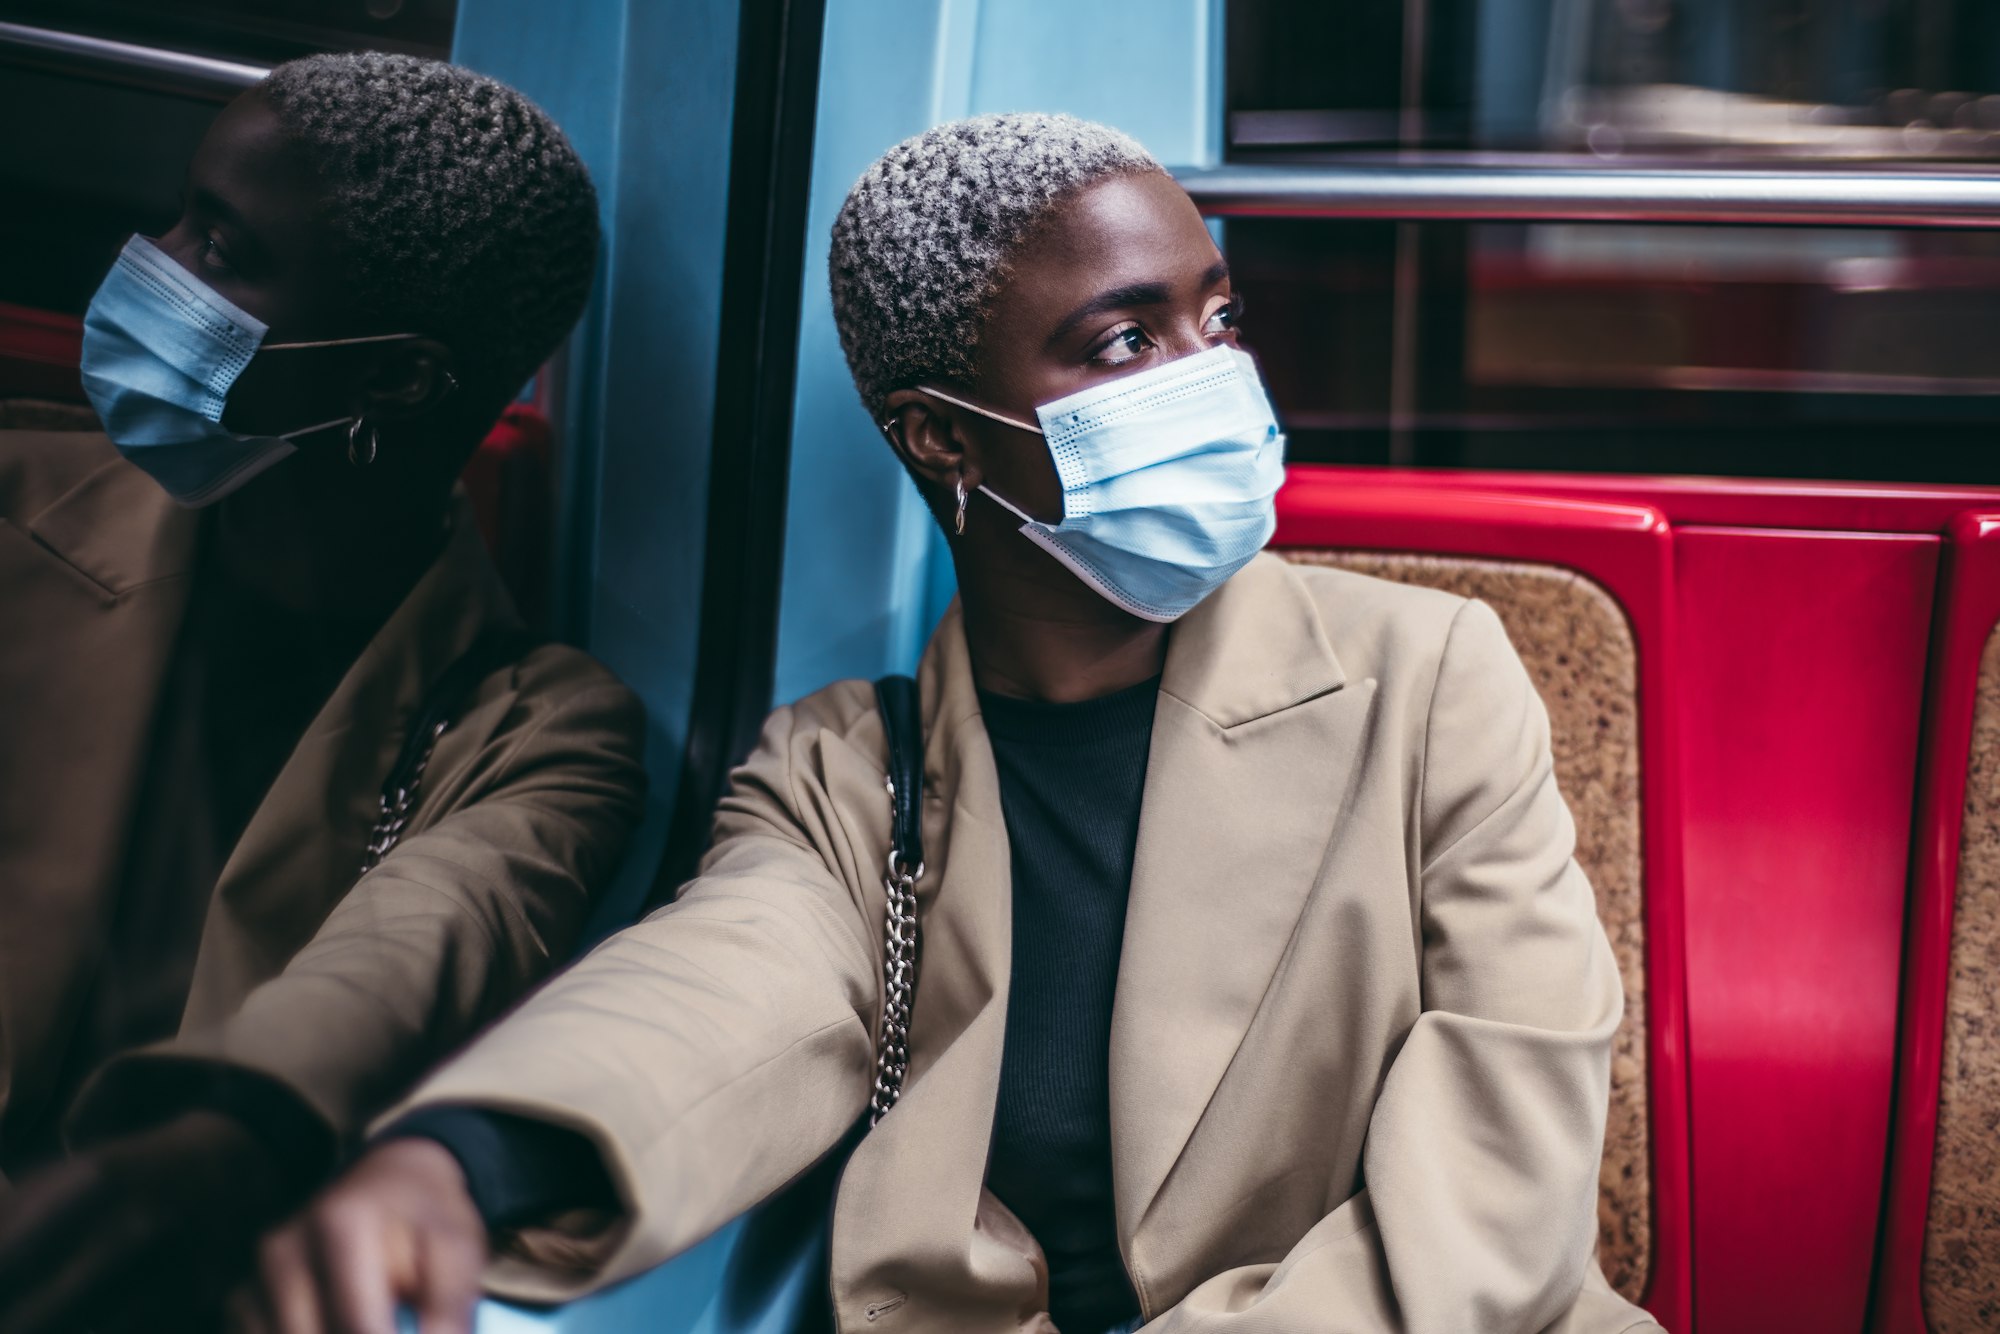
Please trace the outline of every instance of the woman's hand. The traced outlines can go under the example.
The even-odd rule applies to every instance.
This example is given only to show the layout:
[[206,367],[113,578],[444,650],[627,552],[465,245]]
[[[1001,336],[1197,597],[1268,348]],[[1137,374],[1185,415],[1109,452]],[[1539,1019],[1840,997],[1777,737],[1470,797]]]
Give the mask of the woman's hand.
[[0,1334],[43,1334],[89,1327],[105,1330],[178,1328],[183,1319],[208,1325],[225,1291],[246,1268],[256,1233],[287,1207],[281,1175],[266,1149],[239,1121],[219,1113],[198,1110],[154,1129],[105,1143],[26,1178],[0,1201]]
[[260,1248],[258,1280],[232,1302],[233,1325],[247,1334],[395,1334],[397,1309],[408,1306],[417,1316],[422,1334],[470,1334],[488,1247],[487,1233],[456,1159],[434,1140],[412,1138],[391,1141],[369,1152],[300,1215],[266,1237]]

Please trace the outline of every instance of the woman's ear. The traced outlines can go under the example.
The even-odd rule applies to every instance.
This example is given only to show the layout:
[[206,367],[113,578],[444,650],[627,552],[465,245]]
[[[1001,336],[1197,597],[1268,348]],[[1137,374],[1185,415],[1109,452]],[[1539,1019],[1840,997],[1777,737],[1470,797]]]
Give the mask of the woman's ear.
[[349,409],[356,415],[380,422],[418,416],[449,398],[459,387],[450,347],[434,339],[417,338],[382,345],[379,357],[362,380]]
[[887,395],[883,417],[878,423],[892,447],[922,479],[948,489],[962,478],[968,488],[976,488],[982,478],[977,463],[973,460],[957,411],[950,405],[915,389],[900,389]]

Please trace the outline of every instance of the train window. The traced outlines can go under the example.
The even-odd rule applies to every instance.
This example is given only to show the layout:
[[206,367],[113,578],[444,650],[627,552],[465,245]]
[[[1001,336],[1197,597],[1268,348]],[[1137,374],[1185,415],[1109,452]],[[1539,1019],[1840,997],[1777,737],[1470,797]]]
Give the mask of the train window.
[[1232,157],[1376,147],[1574,152],[1600,157],[1665,154],[1761,159],[2000,159],[2000,7],[1987,0],[1900,0],[1839,4],[1810,0],[1349,0],[1339,5],[1303,6],[1287,0],[1229,0],[1227,34],[1229,138]]
[[458,0],[190,0],[167,6],[151,0],[0,0],[0,124],[37,126],[37,133],[11,136],[0,146],[0,198],[29,202],[0,212],[0,303],[78,317],[118,248],[134,229],[153,234],[171,224],[179,209],[183,169],[219,106],[267,66],[313,51],[370,48],[444,57],[451,47]]
[[[1225,243],[1247,301],[1246,340],[1260,351],[1292,433],[1294,460],[1920,481],[2000,482],[2000,232],[1903,226],[1893,199],[1857,226],[1693,225],[1604,212],[1578,221],[1453,219],[1448,207],[1344,218],[1229,216]],[[1521,190],[1558,189],[1593,172],[1777,171],[1842,184],[1910,168],[1966,180],[2000,157],[2000,7],[1983,0],[1834,6],[1791,0],[1376,0],[1306,8],[1270,0],[1231,0],[1228,11],[1228,160],[1252,170],[1483,169],[1533,174]]]
[[451,46],[457,0],[184,0],[169,6],[153,0],[0,0],[0,20],[266,65],[321,50],[366,49],[393,50],[443,57]]
[[1245,302],[1245,339],[1258,350],[1291,433],[1293,461],[1756,475],[1914,481],[2000,481],[2000,237],[1994,233],[1590,224],[1426,224],[1231,219],[1227,247]]

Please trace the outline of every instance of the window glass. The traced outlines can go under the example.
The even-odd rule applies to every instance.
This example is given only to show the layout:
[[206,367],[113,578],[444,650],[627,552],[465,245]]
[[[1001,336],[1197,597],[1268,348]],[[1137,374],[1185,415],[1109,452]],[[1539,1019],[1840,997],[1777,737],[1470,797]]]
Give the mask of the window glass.
[[[1300,460],[2000,483],[2000,231],[1571,223],[1373,222],[1230,218],[1223,233],[1247,306],[1245,337],[1262,357]],[[1803,166],[1844,175],[1894,168],[1989,173],[2000,159],[2000,4],[1977,0],[1367,0],[1332,7],[1230,0],[1227,54],[1230,158],[1302,166],[1397,162],[1518,164],[1557,174],[1632,167]]]
[[1300,5],[1287,0],[1230,0],[1227,34],[1231,150],[1235,156],[1385,146],[1770,159],[1990,161],[2000,157],[2000,6],[1989,0],[1346,0],[1340,5]]
[[[0,125],[34,126],[34,132],[0,138],[0,231],[0,302],[63,315],[79,316],[122,243],[134,230],[156,235],[178,215],[183,171],[220,104],[217,100],[120,78],[113,69],[103,76],[0,44]],[[0,20],[267,66],[317,50],[371,48],[444,56],[450,50],[457,0],[179,0],[0,0]]]
[[1245,307],[1245,341],[1258,352],[1299,461],[1664,472],[1919,481],[2000,482],[2000,233],[1966,232],[1587,225],[1420,224],[1231,219],[1224,237]]
[[457,0],[179,0],[171,5],[152,0],[0,0],[0,20],[267,64],[320,50],[377,49],[441,56],[450,48]]

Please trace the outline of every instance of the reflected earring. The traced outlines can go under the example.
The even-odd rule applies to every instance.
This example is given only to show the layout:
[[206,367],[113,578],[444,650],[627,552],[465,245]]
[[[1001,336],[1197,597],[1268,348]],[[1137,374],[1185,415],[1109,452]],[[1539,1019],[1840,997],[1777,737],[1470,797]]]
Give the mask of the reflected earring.
[[962,472],[956,476],[955,485],[956,512],[955,521],[955,533],[962,536],[965,531],[967,510],[969,497]]
[[[350,427],[348,435],[348,457],[350,464],[356,467],[364,467],[373,463],[377,455],[379,442],[376,427],[366,423],[365,418],[357,416]],[[367,429],[365,452],[361,445],[361,435],[365,425]]]

